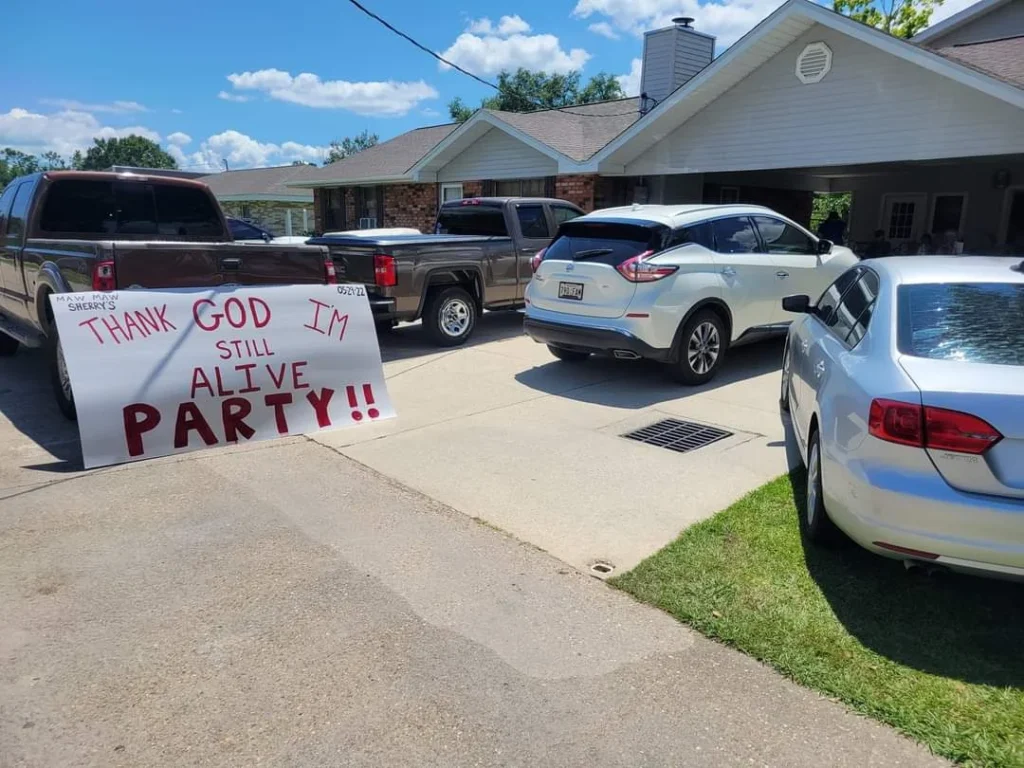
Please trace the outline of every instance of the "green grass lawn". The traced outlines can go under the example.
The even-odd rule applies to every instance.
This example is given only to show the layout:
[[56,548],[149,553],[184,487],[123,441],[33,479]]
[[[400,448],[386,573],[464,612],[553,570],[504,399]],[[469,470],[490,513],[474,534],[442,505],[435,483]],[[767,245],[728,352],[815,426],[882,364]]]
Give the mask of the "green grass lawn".
[[804,543],[800,533],[804,477],[802,472],[771,482],[709,520],[688,529],[677,540],[612,582],[619,588],[670,613],[700,631],[762,660],[798,682],[893,726],[930,747],[935,753],[972,766],[1024,766],[1024,585],[946,574],[930,577],[905,571],[901,563],[875,556],[851,544],[830,550]]

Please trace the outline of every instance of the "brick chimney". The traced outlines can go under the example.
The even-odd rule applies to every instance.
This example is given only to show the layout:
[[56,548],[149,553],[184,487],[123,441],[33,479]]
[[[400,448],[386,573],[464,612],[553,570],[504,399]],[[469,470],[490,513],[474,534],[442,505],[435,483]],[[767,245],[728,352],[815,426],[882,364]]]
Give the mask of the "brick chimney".
[[641,101],[641,111],[646,112],[708,65],[714,58],[715,37],[695,30],[692,26],[694,19],[690,17],[678,17],[673,19],[673,26],[645,32],[644,39],[641,84],[641,95],[647,97]]

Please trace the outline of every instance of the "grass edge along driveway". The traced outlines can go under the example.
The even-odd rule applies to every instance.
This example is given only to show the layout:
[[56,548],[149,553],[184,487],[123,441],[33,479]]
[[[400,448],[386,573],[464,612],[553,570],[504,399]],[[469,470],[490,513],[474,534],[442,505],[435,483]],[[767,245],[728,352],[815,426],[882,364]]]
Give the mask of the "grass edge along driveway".
[[805,476],[802,470],[770,482],[719,514],[684,531],[678,539],[611,583],[640,600],[663,609],[685,623],[768,664],[795,681],[892,726],[928,746],[934,753],[971,766],[1024,766],[1024,585],[946,574],[930,577],[905,571],[901,563],[873,555],[852,544],[824,550],[803,541],[800,531]]

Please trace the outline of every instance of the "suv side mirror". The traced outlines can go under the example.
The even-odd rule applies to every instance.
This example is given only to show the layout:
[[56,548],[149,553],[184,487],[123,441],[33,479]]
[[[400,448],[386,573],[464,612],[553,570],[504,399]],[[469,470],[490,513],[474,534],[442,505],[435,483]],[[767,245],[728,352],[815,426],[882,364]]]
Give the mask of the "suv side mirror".
[[806,295],[792,295],[782,298],[782,306],[783,310],[791,313],[800,314],[809,313],[811,304],[810,297]]
[[817,255],[825,255],[830,253],[833,247],[833,242],[827,239],[822,238],[818,240],[817,249]]

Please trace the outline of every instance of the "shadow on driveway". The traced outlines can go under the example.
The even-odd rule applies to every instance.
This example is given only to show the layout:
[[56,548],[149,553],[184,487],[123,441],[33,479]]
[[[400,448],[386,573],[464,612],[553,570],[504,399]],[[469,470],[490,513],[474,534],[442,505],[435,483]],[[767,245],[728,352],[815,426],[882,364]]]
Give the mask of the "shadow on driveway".
[[[660,403],[710,391],[741,381],[780,371],[784,340],[778,339],[747,345],[730,350],[722,371],[710,382],[702,386],[690,387],[675,382],[670,378],[662,365],[648,361],[620,361],[609,357],[595,356],[583,362],[565,362],[552,359],[552,362],[523,371],[514,377],[521,383],[542,392],[583,402],[620,408],[641,409]],[[580,371],[605,373],[604,377],[588,386],[580,386]],[[771,397],[776,397],[778,385],[774,383]],[[613,380],[617,384],[612,387],[601,386]]]
[[[887,658],[917,670],[970,683],[1006,687],[1024,687],[1024,585],[952,573],[941,572],[931,576],[919,571],[907,572],[901,562],[868,552],[847,539],[831,549],[816,546],[803,539],[806,566],[842,625],[867,648]],[[806,506],[806,474],[802,467],[790,473],[793,497],[803,525]]]

